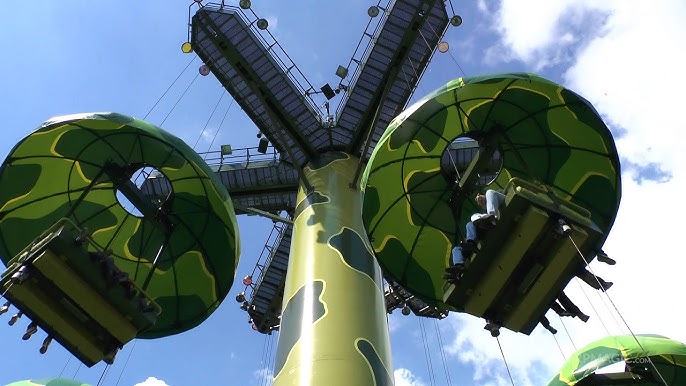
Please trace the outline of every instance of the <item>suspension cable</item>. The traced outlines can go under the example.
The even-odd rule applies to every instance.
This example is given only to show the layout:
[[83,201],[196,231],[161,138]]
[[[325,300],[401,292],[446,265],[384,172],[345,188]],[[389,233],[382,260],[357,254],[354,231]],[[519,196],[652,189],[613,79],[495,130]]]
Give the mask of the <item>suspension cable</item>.
[[131,349],[128,354],[123,367],[116,382],[115,386],[118,386],[124,372],[131,357],[137,342],[137,340],[134,340]]
[[268,362],[268,366],[269,370],[268,374],[270,374],[269,379],[267,386],[271,386],[273,383],[274,375],[272,371],[273,371],[275,361],[276,351],[274,348],[275,344],[274,344],[276,339],[274,336],[270,336],[269,345]]
[[[564,361],[568,360],[567,359],[565,354],[556,336],[556,334],[549,334],[552,335],[559,349]],[[559,315],[558,316],[559,318]]]
[[272,384],[273,380],[273,373],[271,373],[275,357],[275,351],[273,350],[274,344],[274,339],[273,335],[269,334],[265,334],[265,338],[263,344],[263,349],[261,361],[264,367],[264,372],[262,375],[262,379],[260,379],[260,386],[263,385],[268,386]]
[[[415,78],[417,78],[417,86],[418,88],[419,78],[420,76],[415,65],[412,60],[411,57],[408,56],[408,61],[413,71]],[[411,86],[409,82],[410,81],[406,79],[408,86]],[[425,94],[425,93],[422,89],[422,93]],[[420,33],[421,35],[421,30]]]
[[[411,84],[405,68],[402,68],[402,73],[408,89],[412,89],[413,87]],[[416,92],[415,92],[413,92],[409,99],[407,104],[416,103],[416,98],[413,102],[414,97],[415,99]],[[415,89],[421,89],[421,93],[425,95],[425,93],[423,89],[417,83],[416,87],[414,87],[415,91],[417,90]],[[408,58],[410,65],[413,66],[411,58]],[[416,70],[415,72],[413,68],[413,72],[416,73]]]
[[[427,92],[419,85],[420,75],[415,64],[410,56],[407,57],[407,58],[413,73],[417,81],[414,87],[410,84],[409,80],[405,71],[403,67],[403,73],[405,76],[405,80],[408,87],[408,89],[420,89],[420,90],[423,95],[427,95]],[[413,92],[412,97],[414,97],[415,93],[414,94]],[[421,30],[420,33],[421,35]]]
[[466,73],[455,58],[450,50],[447,51],[450,57],[451,57],[458,68],[463,75],[464,76],[466,77],[467,76]]
[[228,107],[222,118],[216,131],[209,146],[208,147],[207,152],[209,152],[215,141],[219,132],[220,131],[227,116],[232,106],[235,99],[231,99],[231,102],[230,102]]
[[[598,277],[590,266],[588,261],[580,250],[576,243],[574,241],[571,235],[567,235],[587,267],[598,284],[600,288],[601,292],[599,296],[605,307],[617,326],[620,332],[624,333],[621,326],[615,317],[615,316],[605,300],[602,296],[602,292],[603,293],[607,294],[608,300],[612,301],[606,291],[604,285],[600,281],[599,277]],[[615,306],[615,310],[621,319],[621,315]],[[625,320],[624,322],[630,333],[631,331]],[[579,283],[580,287],[582,285]]]
[[[625,333],[622,329],[622,327],[616,318],[614,314],[603,297],[601,292],[598,297],[599,297],[604,306],[607,311],[607,312],[613,320],[615,324],[620,332],[621,333]],[[603,288],[602,284],[600,288]],[[596,277],[594,273],[593,275],[595,277]]]
[[575,278],[575,281],[584,295],[587,300],[588,303],[591,307],[594,313],[603,327],[607,335],[610,336],[611,334],[600,315],[591,301],[589,297],[581,283],[580,283],[578,278]]
[[496,340],[498,344],[507,372],[509,377],[511,381],[512,386],[516,385],[515,384],[511,373],[503,350],[501,344],[499,340],[499,337],[496,337]]
[[4,298],[7,292],[11,289],[14,284],[11,280],[10,283],[10,284],[7,288],[0,296]]
[[575,351],[577,351],[578,350],[566,326],[566,325],[560,316],[558,314],[558,318],[559,318],[562,325]]
[[[451,163],[455,170],[457,179],[455,180],[459,182],[460,176],[460,174],[455,161],[452,155],[452,152],[448,148],[448,152],[451,162]],[[409,62],[410,64],[416,77],[418,78],[418,73],[412,60],[408,56]],[[405,75],[405,79],[408,86],[410,85],[404,70],[403,68],[403,74]],[[420,30],[419,32],[422,37],[427,45],[428,47],[428,43]],[[422,89],[422,93],[425,94],[423,90]]]
[[457,167],[456,162],[453,157],[451,149],[449,147],[448,152],[449,156],[452,164],[455,170],[456,174],[456,182],[460,182],[459,181],[461,178],[459,171]]
[[[605,290],[605,286],[601,283],[599,278],[595,274],[593,270],[590,266],[588,261],[578,247],[572,238],[570,233],[568,236],[576,249],[578,254],[582,259],[585,264],[598,284],[602,292],[608,293]],[[624,333],[620,324],[617,320],[614,314],[601,294],[600,293],[599,297],[606,309],[617,326],[619,331],[622,333]]]
[[[421,30],[422,29],[418,30],[420,36],[421,36],[425,43],[427,47],[427,49],[430,49],[431,46],[430,45]],[[426,23],[429,24],[431,23]]]
[[66,369],[72,358],[71,354],[70,356],[69,354],[68,359],[63,368],[61,372],[59,373],[58,378],[61,378]]
[[602,291],[608,299],[614,308],[620,318],[638,345],[645,354],[650,364],[658,375],[660,379],[665,386],[669,386],[659,370],[654,363],[648,354],[648,352],[639,341],[634,333],[612,299],[609,295],[591,267],[589,263],[576,244],[570,234],[568,236],[570,240],[586,264],[586,266],[594,277],[600,286]]
[[191,60],[184,68],[170,85],[158,99],[145,115],[142,120],[145,120],[148,116],[159,103],[168,92],[179,79],[182,75],[185,72],[195,59],[195,55]]
[[79,362],[78,366],[73,376],[72,375],[72,380],[75,380],[78,373],[81,367],[82,363],[80,362]]
[[106,364],[105,368],[104,368],[102,373],[96,385],[97,386],[101,386],[111,366],[110,364]]
[[181,95],[174,104],[163,120],[158,126],[162,126],[164,123],[174,110],[178,104],[193,84],[200,74],[198,72],[193,79],[189,84]]
[[448,0],[448,2],[450,6],[452,14],[455,15],[455,11],[453,7],[452,0]]
[[[465,72],[459,64],[458,62],[449,49],[447,52],[460,71],[465,77],[467,76]],[[437,32],[430,23],[427,23],[432,30],[434,34],[434,35],[439,36]]]
[[432,363],[431,359],[430,352],[428,345],[427,337],[425,329],[421,316],[419,319],[420,329],[424,346],[425,356],[426,361],[431,385],[435,385],[435,378],[432,366]]
[[438,341],[438,345],[439,345],[442,362],[447,383],[448,386],[452,385],[449,368],[448,369],[446,356],[443,347],[443,343],[441,334],[437,319],[434,319],[434,325]]
[[197,151],[196,148],[198,144],[209,124],[217,109],[220,104],[221,101],[226,93],[225,89],[220,96],[205,124],[199,134],[192,148]]
[[266,377],[268,369],[267,363],[267,359],[268,335],[265,334],[263,342],[262,354],[261,358],[261,362],[265,370],[259,382],[259,386],[265,385],[267,384]]

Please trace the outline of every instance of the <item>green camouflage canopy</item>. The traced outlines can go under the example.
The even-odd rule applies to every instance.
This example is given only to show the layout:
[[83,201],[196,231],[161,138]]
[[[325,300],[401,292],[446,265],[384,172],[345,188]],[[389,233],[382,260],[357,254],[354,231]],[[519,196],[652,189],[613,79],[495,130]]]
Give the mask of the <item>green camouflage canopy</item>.
[[681,385],[686,383],[686,345],[659,335],[627,335],[607,337],[596,341],[575,352],[563,366],[559,374],[549,382],[548,386],[560,386],[573,385],[604,367],[620,362],[625,362],[629,370],[641,369],[649,371],[656,381],[638,382],[631,384],[642,385],[664,385],[662,378],[669,385]]
[[613,223],[620,201],[620,165],[611,133],[589,102],[568,89],[535,75],[516,73],[464,78],[454,80],[415,103],[393,120],[375,148],[362,178],[362,185],[365,189],[363,220],[379,261],[386,274],[431,305],[450,308],[442,302],[444,268],[448,266],[453,246],[463,238],[465,224],[473,213],[480,211],[473,199],[477,191],[466,192],[466,198],[456,212],[448,205],[454,191],[453,184],[441,169],[441,159],[447,147],[459,137],[468,137],[478,141],[489,137],[502,158],[502,168],[493,181],[479,190],[502,189],[512,177],[549,186],[559,199],[568,200],[589,210],[591,218],[606,235]]
[[31,380],[27,380],[15,382],[5,385],[8,386],[90,386],[87,384],[83,383],[69,379],[57,378],[44,378],[46,379]]
[[[63,217],[67,217],[80,227],[88,229],[98,249],[113,251],[114,263],[149,294],[163,308],[154,327],[143,332],[139,337],[152,338],[178,333],[196,326],[208,317],[228,293],[234,277],[239,254],[239,243],[235,214],[227,191],[199,155],[178,138],[151,124],[116,113],[95,113],[58,117],[50,120],[15,146],[0,169],[0,257],[5,264],[40,234]],[[171,193],[161,198],[147,196],[130,179],[147,168],[163,173]]]

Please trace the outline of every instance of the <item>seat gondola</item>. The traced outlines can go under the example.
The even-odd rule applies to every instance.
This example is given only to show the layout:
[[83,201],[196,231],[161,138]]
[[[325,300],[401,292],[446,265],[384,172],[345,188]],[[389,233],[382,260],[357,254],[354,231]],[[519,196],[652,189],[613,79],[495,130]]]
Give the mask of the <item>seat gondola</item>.
[[[480,240],[480,249],[474,252],[467,262],[467,269],[455,284],[446,283],[444,301],[459,310],[487,319],[491,323],[519,332],[530,334],[571,279],[584,268],[585,264],[574,244],[578,247],[587,260],[594,257],[593,252],[603,237],[602,232],[590,218],[590,213],[584,208],[559,198],[550,189],[513,177],[505,190],[505,203],[501,206],[498,224]],[[570,233],[574,243],[566,236]]]
[[8,300],[40,327],[89,367],[103,360],[111,363],[118,349],[138,335],[142,331],[153,325],[161,311],[159,306],[127,276],[110,264],[105,251],[95,249],[88,235],[67,219],[62,219],[11,260],[0,280],[0,287]]

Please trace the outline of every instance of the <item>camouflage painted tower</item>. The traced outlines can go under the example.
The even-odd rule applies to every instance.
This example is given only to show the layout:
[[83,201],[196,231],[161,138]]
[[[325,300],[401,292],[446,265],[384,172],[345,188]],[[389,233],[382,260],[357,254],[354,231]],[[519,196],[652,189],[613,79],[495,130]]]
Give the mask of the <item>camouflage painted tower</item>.
[[[274,385],[296,384],[389,385],[393,383],[382,275],[362,225],[362,191],[359,180],[371,152],[390,122],[405,107],[450,21],[442,0],[392,1],[369,9],[370,21],[362,41],[348,66],[340,66],[336,73],[342,80],[337,86],[324,85],[319,91],[309,83],[270,34],[266,20],[258,18],[249,8],[249,2],[241,2],[241,8],[205,5],[192,18],[191,43],[193,49],[254,122],[262,134],[280,154],[278,161],[247,170],[227,171],[225,181],[238,181],[229,174],[243,173],[243,186],[227,186],[239,212],[284,212],[288,214],[267,274],[263,275],[245,305],[257,330],[268,334],[273,328],[280,328],[274,376]],[[343,93],[335,115],[320,113],[310,95],[320,92],[329,100]],[[274,265],[283,264],[286,259],[288,263],[287,274],[275,275]]]

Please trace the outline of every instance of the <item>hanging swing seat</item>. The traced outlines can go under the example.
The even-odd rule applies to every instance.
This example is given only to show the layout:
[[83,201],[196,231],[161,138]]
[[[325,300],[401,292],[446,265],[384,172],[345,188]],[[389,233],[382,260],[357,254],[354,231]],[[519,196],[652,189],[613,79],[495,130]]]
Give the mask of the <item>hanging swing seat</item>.
[[501,208],[497,225],[479,241],[480,248],[466,260],[466,270],[458,282],[444,285],[444,301],[461,311],[487,319],[491,322],[517,332],[530,334],[567,284],[585,265],[567,234],[570,234],[584,256],[589,256],[588,252],[596,248],[602,237],[602,232],[590,218],[589,211],[575,204],[557,197],[549,189],[513,177],[504,191],[506,198]]
[[161,311],[160,307],[124,273],[117,269],[106,251],[97,250],[85,230],[80,229],[67,219],[61,219],[9,262],[8,268],[0,278],[0,287],[9,301],[89,367],[103,360],[111,362],[116,351],[143,331],[153,325]]

